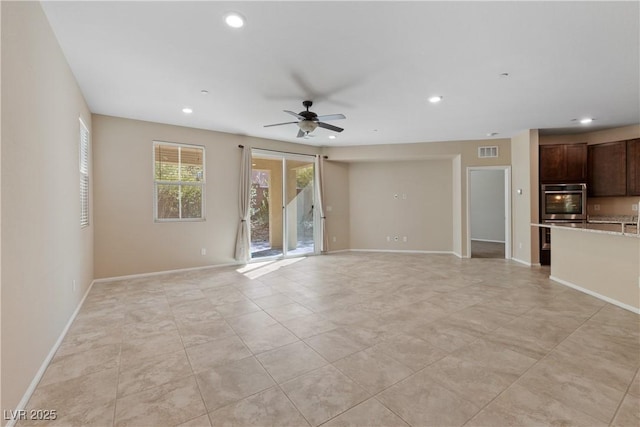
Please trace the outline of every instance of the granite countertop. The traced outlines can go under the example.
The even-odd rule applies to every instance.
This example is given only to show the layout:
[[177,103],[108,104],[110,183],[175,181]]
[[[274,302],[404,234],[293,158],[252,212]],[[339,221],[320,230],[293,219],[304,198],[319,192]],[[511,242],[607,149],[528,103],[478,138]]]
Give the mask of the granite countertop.
[[628,215],[589,215],[587,221],[587,222],[592,223],[600,223],[623,224],[638,224],[638,216]]
[[613,221],[596,223],[592,222],[570,223],[552,223],[530,224],[533,226],[544,228],[558,228],[580,231],[603,234],[640,238],[640,234],[638,234],[637,222],[624,223],[621,221],[614,222]]

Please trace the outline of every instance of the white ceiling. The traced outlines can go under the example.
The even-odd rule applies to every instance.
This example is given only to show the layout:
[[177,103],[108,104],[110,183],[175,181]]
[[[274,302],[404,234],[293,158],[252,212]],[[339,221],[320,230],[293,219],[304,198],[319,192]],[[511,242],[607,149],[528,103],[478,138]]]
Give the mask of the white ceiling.
[[[346,145],[484,139],[490,131],[507,138],[525,129],[538,128],[553,133],[575,132],[640,123],[640,14],[638,1],[624,2],[287,2],[53,2],[42,3],[45,11],[92,112],[96,113],[315,145]],[[311,139],[296,139],[297,125],[264,128],[263,125],[292,120],[283,110],[301,111],[304,98],[315,101],[312,110],[320,115],[342,113],[348,118],[330,123],[346,128],[335,140],[327,139],[332,132],[318,128]],[[247,17],[244,29],[231,29],[224,24],[223,15],[234,10]],[[572,120],[590,116],[596,119],[588,128]],[[440,104],[431,104],[426,99],[434,94],[445,97]],[[185,105],[195,110],[190,116],[181,112]]]

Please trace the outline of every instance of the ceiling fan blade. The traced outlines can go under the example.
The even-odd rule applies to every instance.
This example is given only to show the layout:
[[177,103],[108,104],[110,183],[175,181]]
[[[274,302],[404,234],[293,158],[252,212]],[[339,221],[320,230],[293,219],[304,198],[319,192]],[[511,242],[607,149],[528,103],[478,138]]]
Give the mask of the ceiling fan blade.
[[292,124],[296,124],[299,122],[295,121],[293,121],[291,122],[278,123],[276,124],[264,125],[264,127],[270,127],[283,125]]
[[300,129],[299,130],[297,136],[297,138],[300,138],[305,136],[305,132]]
[[316,118],[321,121],[337,120],[342,119],[346,119],[346,117],[342,114],[333,114],[329,115],[325,115],[319,116]]
[[294,112],[287,110],[283,110],[284,112],[294,116],[301,120],[303,120],[306,118]]
[[321,122],[317,122],[318,126],[323,128],[337,132],[341,132],[345,129],[335,126],[325,123]]

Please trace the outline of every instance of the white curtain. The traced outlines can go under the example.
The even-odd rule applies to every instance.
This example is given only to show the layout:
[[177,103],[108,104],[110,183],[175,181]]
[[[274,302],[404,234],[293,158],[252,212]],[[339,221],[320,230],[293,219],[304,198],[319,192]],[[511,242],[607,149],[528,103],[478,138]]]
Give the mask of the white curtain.
[[250,226],[249,228],[251,182],[252,180],[251,148],[246,146],[242,150],[242,156],[240,168],[239,199],[239,210],[240,222],[238,228],[235,251],[235,260],[246,262],[250,260]]
[[326,223],[324,203],[323,178],[324,158],[320,155],[316,155],[315,164],[315,176],[316,198],[316,204],[320,218],[320,250],[323,254],[328,251],[328,238],[326,230]]

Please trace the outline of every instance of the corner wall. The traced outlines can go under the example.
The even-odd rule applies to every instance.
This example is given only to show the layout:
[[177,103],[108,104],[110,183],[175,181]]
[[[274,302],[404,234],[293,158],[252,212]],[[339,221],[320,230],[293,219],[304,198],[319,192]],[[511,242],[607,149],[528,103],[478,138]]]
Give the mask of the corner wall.
[[[444,160],[450,163],[451,169],[448,178],[449,185],[451,189],[452,219],[448,226],[449,243],[438,250],[452,252],[459,256],[469,256],[469,250],[467,246],[467,204],[466,171],[469,166],[511,166],[511,142],[507,139],[491,139],[493,140],[454,141],[385,145],[374,145],[325,148],[323,152],[334,162],[347,162],[350,168],[357,164],[369,162],[376,162],[383,168],[391,162],[436,161]],[[479,146],[498,146],[499,154],[498,158],[478,158],[478,150]],[[353,202],[353,186],[351,185],[350,196]],[[351,247],[356,248],[356,241],[351,240]],[[351,218],[357,217],[351,212]],[[355,230],[351,230],[352,238]],[[353,226],[355,219],[350,223]],[[384,247],[376,249],[388,249]]]
[[435,160],[351,163],[349,169],[350,223],[352,249],[451,252],[453,248],[452,235],[453,204],[452,199],[452,161],[448,159]]
[[[1,2],[1,64],[2,108],[1,209],[2,299],[1,410],[16,409],[91,283],[93,276],[93,226],[80,228],[79,163],[79,116],[91,128],[91,117],[80,90],[43,12],[39,2]],[[76,289],[71,285],[75,279]]]
[[349,165],[345,163],[328,161],[324,161],[324,201],[326,222],[326,226],[328,234],[328,245],[329,251],[338,251],[351,249],[350,236],[350,219]]
[[532,265],[539,264],[539,241],[538,228],[532,227],[531,223],[538,223],[538,202],[539,198],[538,181],[538,130],[526,130],[512,138],[511,151],[512,175],[512,221],[513,241],[512,250],[514,259],[525,264]]
[[[319,150],[315,147],[191,128],[99,115],[93,115],[95,217],[95,278],[103,278],[229,263],[235,263],[234,252],[239,217],[238,204],[239,167],[241,152],[239,144],[256,148],[294,152],[302,154],[316,154]],[[205,221],[187,222],[154,222],[153,205],[153,140],[205,146],[206,189],[205,194]],[[201,248],[206,248],[206,255],[201,255]]]

